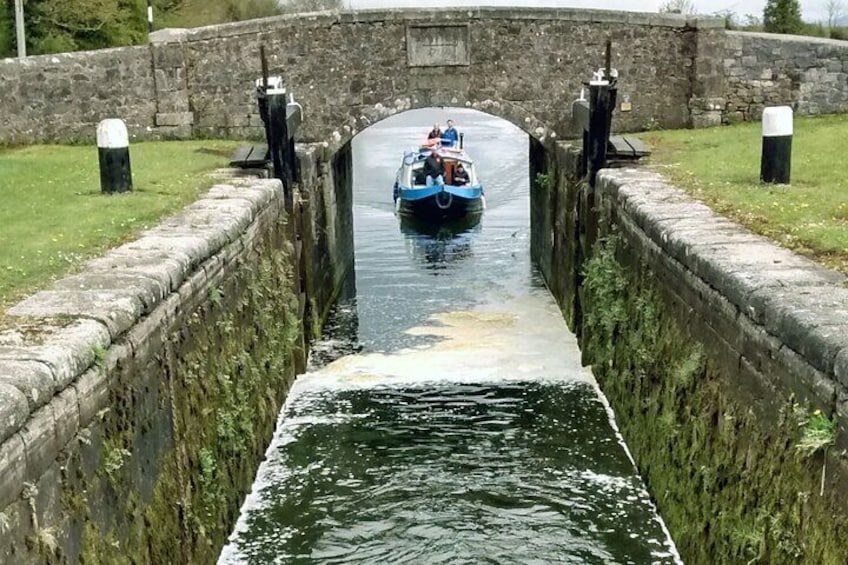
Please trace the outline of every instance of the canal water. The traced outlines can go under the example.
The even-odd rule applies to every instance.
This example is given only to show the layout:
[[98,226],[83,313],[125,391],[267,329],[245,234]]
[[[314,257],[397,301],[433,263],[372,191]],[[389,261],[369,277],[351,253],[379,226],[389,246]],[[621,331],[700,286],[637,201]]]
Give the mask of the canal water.
[[[581,367],[578,346],[529,260],[528,138],[511,124],[470,110],[413,110],[379,123],[354,139],[355,298],[340,304],[326,338],[314,349],[310,371],[297,379],[282,411],[274,439],[219,563],[472,564],[622,563],[627,565],[681,562],[617,431],[610,411],[589,370]],[[401,223],[392,211],[391,188],[402,148],[416,146],[434,123],[450,117],[457,122],[486,187],[487,209],[480,221],[434,229]]]

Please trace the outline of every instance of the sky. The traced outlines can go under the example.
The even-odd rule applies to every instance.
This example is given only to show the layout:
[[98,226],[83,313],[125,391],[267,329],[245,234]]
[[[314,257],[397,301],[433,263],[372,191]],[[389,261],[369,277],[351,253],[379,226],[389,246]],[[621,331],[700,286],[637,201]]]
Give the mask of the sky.
[[[557,6],[591,8],[617,10],[656,12],[664,0],[454,0],[448,3],[454,5]],[[730,9],[740,17],[750,13],[761,17],[766,0],[694,0],[699,13],[708,14]],[[357,8],[368,8],[407,7],[427,5],[437,5],[442,6],[449,2],[438,0],[431,2],[424,0],[343,0],[345,5]],[[811,22],[825,21],[827,12],[825,8],[827,0],[800,0],[803,20]],[[848,13],[848,0],[844,4]]]

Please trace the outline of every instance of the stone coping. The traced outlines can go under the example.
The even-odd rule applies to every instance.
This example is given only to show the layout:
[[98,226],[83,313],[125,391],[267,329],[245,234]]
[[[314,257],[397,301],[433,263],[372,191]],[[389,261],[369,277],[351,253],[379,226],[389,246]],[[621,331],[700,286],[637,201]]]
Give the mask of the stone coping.
[[732,31],[727,31],[727,35],[731,37],[760,39],[764,40],[787,43],[796,43],[806,45],[814,45],[816,44],[844,49],[848,49],[848,42],[829,38],[810,36],[782,34],[762,32]]
[[0,58],[0,65],[32,67],[39,69],[43,68],[51,64],[55,65],[62,64],[72,64],[80,62],[89,62],[89,58],[93,56],[97,56],[107,59],[115,57],[119,54],[135,51],[140,55],[149,49],[146,45],[137,45],[135,46],[123,46],[92,50],[66,52],[37,55],[29,55],[23,58],[12,57],[4,58]]
[[462,7],[375,9],[336,11],[327,11],[285,15],[182,30],[159,30],[149,35],[151,43],[198,41],[249,34],[268,32],[277,27],[285,27],[295,24],[311,27],[321,27],[333,24],[378,23],[385,22],[417,22],[436,25],[444,23],[484,20],[516,20],[568,21],[579,23],[602,23],[696,29],[724,29],[723,18],[685,15],[570,8],[490,7]]
[[605,169],[598,174],[598,187],[621,207],[654,243],[734,304],[740,312],[801,356],[813,367],[843,386],[848,387],[848,278],[840,273],[827,269],[770,241],[720,216],[656,173],[642,169]]
[[0,332],[0,510],[20,493],[23,483],[18,475],[39,476],[50,453],[54,456],[101,408],[108,394],[108,371],[102,369],[115,363],[113,351],[145,347],[128,337],[128,331],[159,307],[177,295],[207,260],[249,237],[256,219],[275,202],[282,209],[283,191],[278,179],[229,179],[213,187],[188,206],[134,240],[88,262],[80,272],[55,282],[51,288],[37,293],[6,310],[12,326]]

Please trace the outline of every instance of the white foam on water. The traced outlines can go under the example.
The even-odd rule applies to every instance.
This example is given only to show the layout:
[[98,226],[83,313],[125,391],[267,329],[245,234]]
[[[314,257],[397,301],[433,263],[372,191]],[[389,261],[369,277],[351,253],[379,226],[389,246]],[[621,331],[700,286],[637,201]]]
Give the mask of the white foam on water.
[[[327,393],[362,389],[435,387],[441,384],[532,382],[569,383],[587,383],[593,387],[608,416],[608,420],[618,442],[633,465],[635,481],[639,483],[638,493],[643,502],[652,508],[654,517],[665,534],[668,554],[656,553],[656,558],[671,557],[677,563],[683,563],[669,532],[639,476],[634,460],[619,430],[609,401],[601,391],[590,369],[580,365],[580,353],[575,336],[569,331],[556,304],[545,289],[537,289],[528,295],[485,304],[473,309],[433,315],[429,324],[409,329],[408,334],[438,338],[434,343],[389,354],[367,353],[343,357],[318,370],[300,375],[293,385],[281,411],[276,433],[268,449],[251,490],[244,502],[236,526],[221,554],[218,563],[224,565],[243,562],[246,557],[239,551],[238,540],[248,528],[247,520],[252,510],[262,507],[261,491],[269,485],[286,480],[292,472],[284,466],[271,464],[275,455],[285,445],[296,440],[299,428],[320,423],[342,423],[369,415],[343,413],[288,417],[293,406],[304,408]],[[587,479],[619,490],[623,481],[633,488],[631,480],[596,474]]]
[[[616,421],[614,412],[608,399],[600,388],[592,375],[597,396],[607,412],[608,420],[618,442],[626,454],[633,467],[635,476],[639,478],[644,501],[653,511],[653,518],[659,525],[665,535],[665,543],[669,552],[668,556],[673,558],[678,565],[683,565],[683,561],[679,554],[672,536],[653,501],[651,500],[650,495],[641,479],[635,460],[620,431]],[[582,371],[591,374],[591,369],[583,366]],[[665,557],[665,555],[655,555],[658,557]]]

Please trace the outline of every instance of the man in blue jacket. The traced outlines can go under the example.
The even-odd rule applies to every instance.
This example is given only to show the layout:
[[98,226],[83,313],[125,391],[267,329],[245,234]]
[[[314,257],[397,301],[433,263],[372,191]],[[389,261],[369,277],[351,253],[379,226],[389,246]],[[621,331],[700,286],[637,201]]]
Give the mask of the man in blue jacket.
[[456,145],[458,138],[458,133],[454,126],[454,122],[451,120],[447,120],[447,129],[441,134],[442,144],[446,147],[452,147]]

